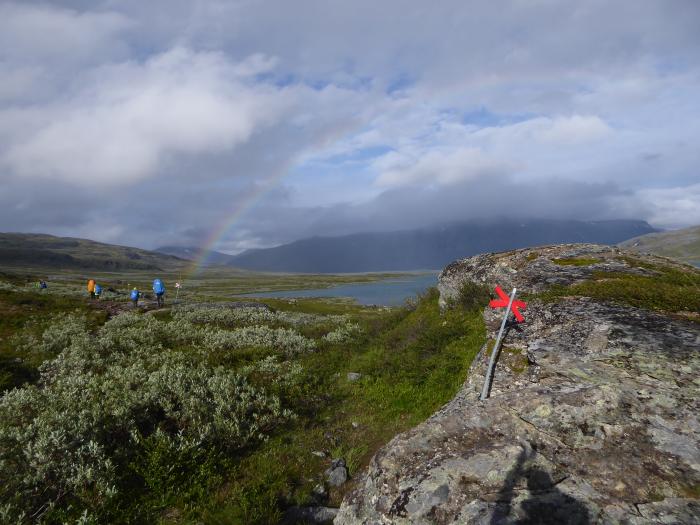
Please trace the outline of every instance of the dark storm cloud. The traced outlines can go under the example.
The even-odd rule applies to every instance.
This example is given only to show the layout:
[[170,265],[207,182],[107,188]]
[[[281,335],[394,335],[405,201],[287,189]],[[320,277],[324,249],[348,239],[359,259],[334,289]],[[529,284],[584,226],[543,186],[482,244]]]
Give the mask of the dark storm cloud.
[[[429,225],[445,224],[466,220],[486,220],[503,217],[527,219],[532,217],[588,220],[593,217],[599,220],[617,218],[634,218],[650,211],[640,207],[631,194],[610,183],[590,183],[557,179],[546,179],[539,185],[515,182],[509,179],[496,179],[485,176],[476,181],[462,182],[448,187],[438,186],[431,188],[404,187],[385,191],[371,201],[360,204],[341,204],[329,207],[285,208],[270,202],[261,207],[271,219],[266,221],[257,217],[250,219],[266,238],[278,243],[289,241],[298,235],[341,235],[361,231],[367,232],[419,228]],[[252,226],[245,222],[240,226],[247,228]]]

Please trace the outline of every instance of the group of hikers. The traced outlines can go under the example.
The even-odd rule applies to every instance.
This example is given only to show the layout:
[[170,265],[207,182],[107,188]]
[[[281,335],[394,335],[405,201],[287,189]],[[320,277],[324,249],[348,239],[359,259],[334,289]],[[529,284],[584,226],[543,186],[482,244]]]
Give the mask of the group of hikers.
[[[156,277],[153,282],[152,287],[158,307],[162,307],[164,304],[164,296],[166,292],[165,286],[162,280]],[[89,279],[87,283],[87,290],[91,299],[99,299],[102,293],[102,287],[93,279]],[[134,287],[130,294],[130,299],[134,307],[137,307],[139,299],[144,295],[138,288]]]

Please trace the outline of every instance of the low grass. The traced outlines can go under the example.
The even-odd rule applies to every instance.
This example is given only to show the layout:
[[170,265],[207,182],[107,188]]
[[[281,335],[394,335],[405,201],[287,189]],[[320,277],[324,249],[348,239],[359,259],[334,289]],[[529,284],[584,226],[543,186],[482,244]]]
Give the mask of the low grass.
[[[241,460],[224,486],[204,508],[193,509],[189,517],[208,523],[277,523],[285,506],[313,504],[312,488],[322,481],[322,471],[327,468],[331,457],[345,457],[351,476],[359,474],[376,450],[398,433],[414,426],[452,398],[466,378],[468,368],[486,338],[480,309],[455,308],[441,314],[438,307],[438,293],[433,288],[412,308],[405,308],[362,319],[365,334],[350,344],[334,346],[300,359],[306,375],[296,402],[297,407],[306,404],[294,426],[276,436]],[[349,488],[330,491],[329,505],[338,505]],[[347,380],[347,372],[359,372],[363,377],[354,383]],[[313,451],[325,452],[326,459],[312,455]]]
[[600,262],[600,260],[595,258],[555,258],[551,260],[555,264],[561,266],[587,266],[595,264]]
[[624,260],[631,266],[654,271],[656,275],[650,276],[624,273],[594,272],[592,279],[569,287],[555,286],[538,296],[547,301],[557,300],[563,296],[582,296],[611,301],[642,308],[672,313],[685,312],[700,312],[700,272],[692,269],[682,270],[677,268],[652,264],[628,257]]

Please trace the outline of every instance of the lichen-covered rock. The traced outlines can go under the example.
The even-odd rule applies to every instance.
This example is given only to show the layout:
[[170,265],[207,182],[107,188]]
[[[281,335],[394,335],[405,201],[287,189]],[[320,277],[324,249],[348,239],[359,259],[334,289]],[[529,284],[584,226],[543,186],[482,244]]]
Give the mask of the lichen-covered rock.
[[[423,424],[398,436],[377,453],[352,494],[344,502],[334,523],[475,523],[491,525],[517,523],[587,524],[592,523],[700,523],[700,324],[640,309],[574,297],[554,303],[529,302],[524,323],[509,329],[500,353],[489,400],[478,401],[491,346],[487,345],[473,363],[467,380],[457,396]],[[628,266],[616,248],[586,245],[568,245],[474,257],[449,265],[441,275],[439,288],[446,303],[467,280],[531,291],[543,291],[548,284],[573,284],[590,276],[593,270],[640,273],[654,271]],[[501,314],[487,309],[484,314],[492,345]],[[555,265],[552,258],[597,258],[589,265]]]
[[[483,254],[459,260],[448,265],[440,274],[438,285],[441,306],[446,306],[448,302],[458,296],[461,286],[467,281],[488,284],[499,284],[503,289],[516,287],[523,292],[533,293],[542,291],[554,285],[570,285],[590,279],[594,272],[619,272],[643,275],[655,275],[652,270],[630,266],[622,256],[625,252],[616,247],[590,244],[568,244],[518,250],[493,254]],[[644,256],[648,260],[668,266],[686,267],[664,257]],[[578,265],[557,264],[568,260],[589,262],[592,264]],[[637,257],[641,256],[629,253]]]

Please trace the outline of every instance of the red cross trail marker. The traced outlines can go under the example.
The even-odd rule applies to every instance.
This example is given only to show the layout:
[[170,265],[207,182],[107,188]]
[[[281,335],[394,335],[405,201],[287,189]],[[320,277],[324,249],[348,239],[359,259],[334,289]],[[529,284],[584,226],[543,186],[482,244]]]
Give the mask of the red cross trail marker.
[[[489,306],[492,308],[506,307],[509,303],[509,296],[499,287],[501,286],[496,286],[495,291],[499,296],[501,300],[490,300]],[[512,304],[509,308],[513,311],[515,317],[518,322],[523,322],[524,318],[519,310],[521,308],[525,309],[527,305],[524,301],[514,300]]]
[[495,290],[501,300],[494,300],[490,301],[489,306],[493,308],[499,308],[506,307],[506,309],[496,341],[491,354],[486,376],[482,390],[480,400],[484,400],[488,398],[489,394],[491,378],[493,374],[493,370],[495,365],[495,360],[497,355],[504,330],[509,315],[512,310],[518,323],[525,320],[518,308],[526,308],[526,303],[522,301],[516,301],[515,298],[517,290],[514,287],[510,296],[507,296],[499,286],[496,286]]

